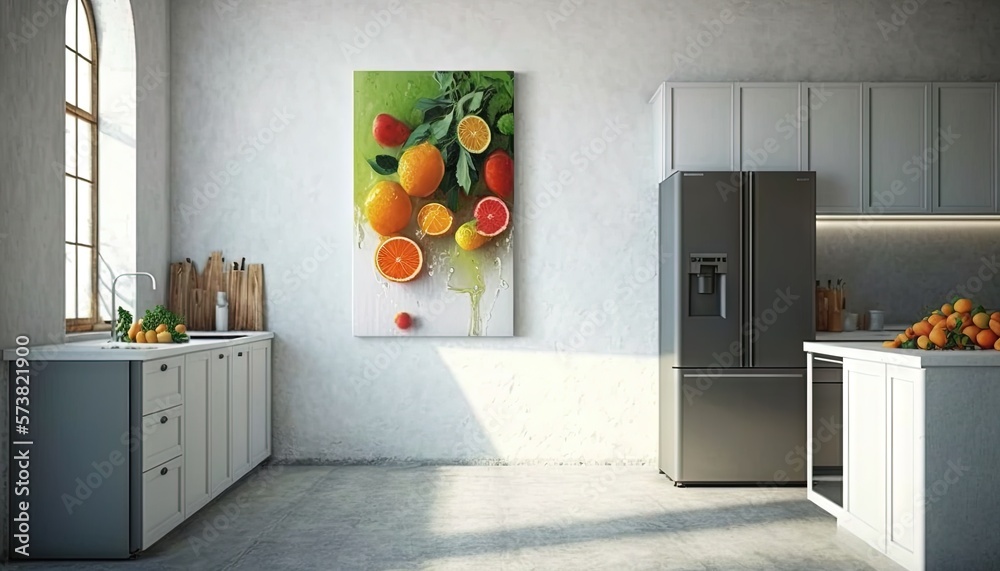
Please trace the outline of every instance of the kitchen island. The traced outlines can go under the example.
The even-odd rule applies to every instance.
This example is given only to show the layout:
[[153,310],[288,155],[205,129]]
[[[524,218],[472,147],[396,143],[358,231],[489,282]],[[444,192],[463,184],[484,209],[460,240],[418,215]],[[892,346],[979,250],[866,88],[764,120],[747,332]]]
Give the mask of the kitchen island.
[[271,332],[189,332],[191,342],[155,344],[114,343],[105,336],[49,346],[34,346],[19,337],[19,347],[3,352],[9,367],[10,438],[8,458],[17,479],[12,479],[8,529],[9,554],[14,559],[125,559],[144,551],[233,485],[271,455]]
[[907,569],[992,569],[1000,559],[1000,542],[996,541],[996,525],[1000,518],[1000,497],[995,488],[1000,468],[1000,418],[1000,351],[925,351],[886,348],[877,342],[806,342],[803,347],[808,356],[809,391],[808,422],[812,428],[813,379],[831,364],[842,363],[843,405],[842,430],[843,456],[842,487],[831,493],[821,477],[813,478],[814,451],[823,447],[810,428],[811,445],[807,451],[809,499],[838,518],[838,527],[858,537]]

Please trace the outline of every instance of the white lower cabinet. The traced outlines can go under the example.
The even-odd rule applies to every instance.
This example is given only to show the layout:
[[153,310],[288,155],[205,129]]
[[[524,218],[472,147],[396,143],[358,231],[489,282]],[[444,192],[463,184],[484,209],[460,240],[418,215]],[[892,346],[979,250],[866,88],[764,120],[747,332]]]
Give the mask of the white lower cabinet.
[[180,456],[157,467],[144,472],[142,479],[142,498],[143,506],[142,525],[143,531],[142,548],[147,548],[165,535],[185,519],[183,499],[184,495],[183,456]]
[[231,379],[232,409],[232,434],[231,445],[233,480],[238,479],[248,472],[251,466],[250,437],[250,345],[241,345],[233,348],[234,353]]
[[922,500],[924,484],[924,413],[923,408],[924,370],[849,359],[844,359],[845,444],[844,465],[844,509],[838,520],[838,524],[908,569],[923,569],[924,529],[924,508]]
[[146,549],[227,489],[271,454],[270,436],[271,340],[243,344],[143,363],[142,473],[142,548]]
[[212,498],[209,477],[210,450],[209,443],[209,422],[211,412],[209,406],[209,385],[211,352],[200,352],[186,355],[184,370],[184,399],[186,412],[184,418],[185,443],[184,447],[185,517],[189,516],[202,507]]

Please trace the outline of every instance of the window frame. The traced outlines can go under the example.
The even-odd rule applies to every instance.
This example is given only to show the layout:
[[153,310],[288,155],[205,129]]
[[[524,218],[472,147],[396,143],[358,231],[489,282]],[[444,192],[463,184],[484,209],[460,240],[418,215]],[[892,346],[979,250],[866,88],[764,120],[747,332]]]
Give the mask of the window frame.
[[[91,112],[84,111],[75,104],[65,101],[65,116],[91,123],[90,155],[92,180],[88,181],[79,177],[79,163],[75,173],[64,172],[64,179],[73,178],[78,186],[81,180],[91,184],[91,230],[90,245],[80,244],[78,222],[73,223],[77,226],[77,241],[64,240],[64,246],[89,247],[91,255],[90,260],[91,294],[89,317],[66,318],[66,332],[92,331],[103,328],[100,314],[98,266],[99,256],[99,227],[98,114],[99,105],[98,92],[99,58],[96,25],[91,0],[79,0],[85,14],[76,13],[76,44],[72,47],[65,45],[65,49],[74,54],[74,65],[78,65],[79,57],[91,64]],[[80,17],[86,17],[89,31],[90,50],[91,57],[87,58],[77,51],[80,45],[79,30]],[[76,313],[80,314],[79,285],[79,268],[81,261],[78,257],[74,269],[76,275],[73,280],[77,307]],[[74,76],[77,104],[81,88],[78,68],[77,66]],[[71,214],[79,220],[79,187],[74,194],[77,201]],[[79,129],[77,127],[74,150],[79,160],[80,152]],[[64,209],[66,216],[71,216],[68,203]],[[76,4],[77,0],[69,0]]]

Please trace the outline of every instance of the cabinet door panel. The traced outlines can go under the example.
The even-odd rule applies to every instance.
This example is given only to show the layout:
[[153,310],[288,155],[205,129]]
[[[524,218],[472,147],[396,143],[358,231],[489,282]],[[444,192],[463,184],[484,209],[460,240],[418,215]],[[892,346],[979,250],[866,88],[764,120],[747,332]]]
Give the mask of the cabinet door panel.
[[677,170],[693,170],[697,171],[716,170],[726,171],[734,168],[733,150],[735,146],[734,133],[735,122],[733,117],[735,84],[729,83],[704,84],[667,84],[667,163],[667,175]]
[[251,463],[255,465],[268,456],[269,447],[268,438],[268,412],[270,395],[268,379],[269,375],[270,348],[268,343],[254,343],[251,348],[250,377],[250,429]]
[[798,83],[774,83],[770,84],[738,84],[738,112],[734,114],[738,120],[737,135],[739,143],[738,155],[741,161],[741,169],[745,171],[800,171],[799,153],[800,149],[799,90]]
[[923,502],[921,498],[924,487],[923,452],[924,435],[922,402],[924,374],[922,370],[891,366],[887,366],[887,373],[890,391],[889,448],[889,508],[888,513],[889,553],[897,560],[915,560],[921,556],[918,547],[922,542],[924,530]]
[[210,459],[209,442],[209,399],[210,351],[186,355],[184,381],[184,399],[185,403],[184,424],[184,451],[185,517],[189,517],[208,502],[211,496],[211,489],[208,472]]
[[862,91],[859,84],[807,84],[803,86],[802,105],[806,113],[803,156],[803,170],[816,171],[817,214],[861,213],[862,208]]
[[248,472],[250,467],[250,409],[250,390],[249,345],[243,345],[232,348],[234,355],[232,369],[231,407],[232,419],[232,438],[231,442],[233,479],[238,479]]
[[931,167],[933,175],[934,212],[990,214],[996,212],[996,84],[973,84],[935,84],[933,102],[933,146]]
[[844,367],[847,419],[846,425],[847,443],[845,462],[845,509],[853,519],[862,523],[865,529],[860,533],[869,540],[884,540],[886,525],[886,412],[887,397],[885,365],[845,359]]
[[230,361],[232,352],[228,348],[219,352],[210,359],[209,392],[210,411],[209,422],[209,441],[210,455],[209,476],[212,497],[216,496],[232,482],[232,453],[230,442],[232,433]]
[[871,213],[924,213],[930,211],[929,188],[929,169],[925,154],[929,147],[930,101],[930,86],[926,84],[867,84],[864,113],[867,125],[866,149],[867,175],[865,182],[866,210]]

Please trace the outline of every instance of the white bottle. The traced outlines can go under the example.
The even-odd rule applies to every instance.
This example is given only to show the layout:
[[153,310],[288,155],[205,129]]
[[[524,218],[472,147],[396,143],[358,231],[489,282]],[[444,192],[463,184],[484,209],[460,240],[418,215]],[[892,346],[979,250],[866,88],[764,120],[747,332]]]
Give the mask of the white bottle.
[[228,312],[229,312],[226,292],[219,291],[221,292],[217,292],[217,300],[215,317],[216,331],[228,331]]

